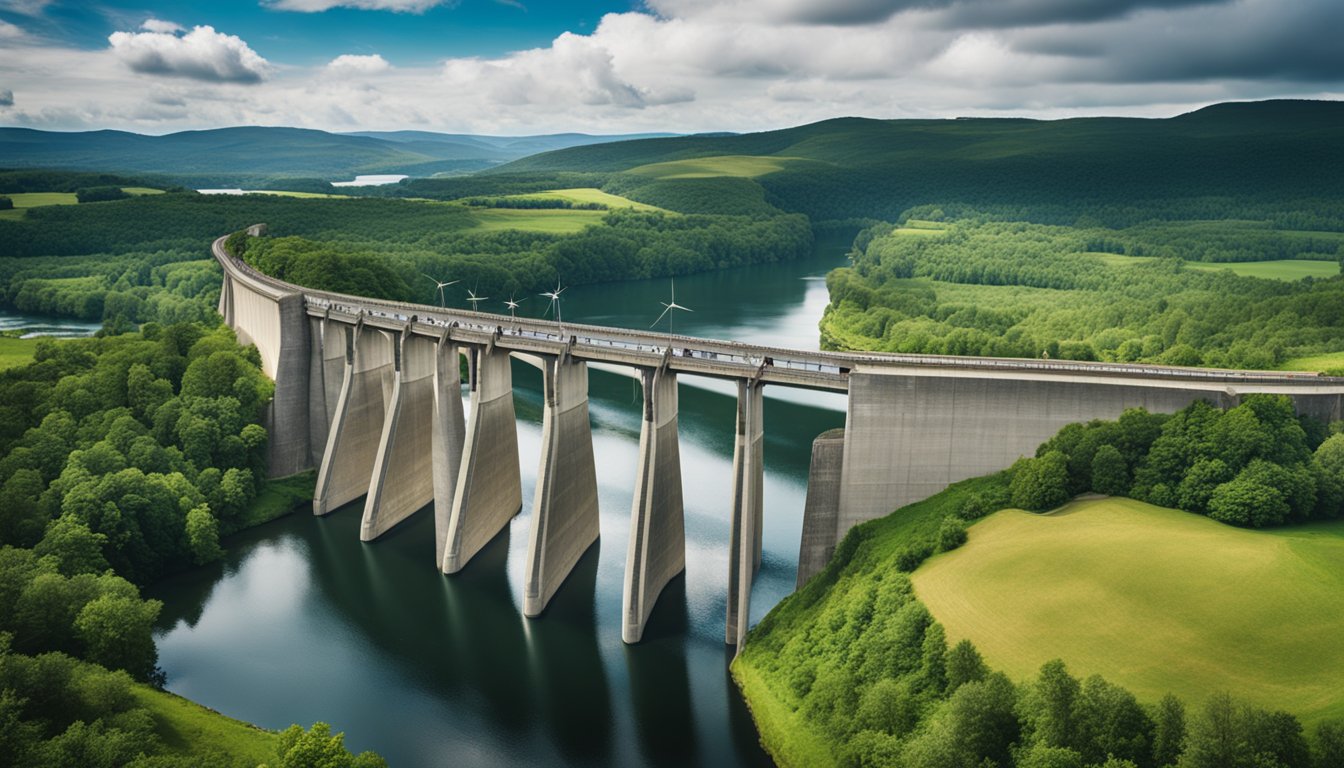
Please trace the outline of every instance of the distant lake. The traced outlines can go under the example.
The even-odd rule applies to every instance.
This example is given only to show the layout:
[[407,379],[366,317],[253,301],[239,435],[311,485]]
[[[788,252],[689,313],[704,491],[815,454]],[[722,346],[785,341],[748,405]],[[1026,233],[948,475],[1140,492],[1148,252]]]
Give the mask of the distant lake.
[[91,336],[103,326],[100,322],[91,322],[51,316],[24,313],[9,309],[0,309],[0,331],[22,331],[20,338],[48,337],[84,337]]
[[377,186],[397,183],[409,177],[406,175],[357,175],[353,181],[330,182],[332,186],[337,187],[368,186]]

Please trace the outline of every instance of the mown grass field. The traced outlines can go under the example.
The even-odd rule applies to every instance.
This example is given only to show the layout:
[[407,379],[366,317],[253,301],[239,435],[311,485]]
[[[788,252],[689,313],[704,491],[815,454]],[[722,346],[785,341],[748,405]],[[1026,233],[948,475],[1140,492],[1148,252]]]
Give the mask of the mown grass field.
[[1240,530],[1200,516],[1119,498],[1075,502],[1049,516],[1004,509],[972,526],[967,545],[929,560],[912,575],[917,595],[944,626],[950,642],[971,638],[991,666],[1019,679],[1030,677],[1047,660],[1061,657],[1077,676],[1098,673],[1152,703],[1169,691],[1194,704],[1223,689],[1256,704],[1297,714],[1309,728],[1318,720],[1344,715],[1344,521],[1265,531]]
[[[1340,274],[1340,264],[1336,261],[1299,259],[1244,262],[1202,262],[1188,261],[1184,263],[1187,269],[1208,270],[1228,270],[1243,276],[1289,281],[1301,280],[1306,277],[1327,278]],[[1106,253],[1088,253],[1113,266],[1128,266],[1153,261],[1155,257],[1134,256]]]
[[[14,209],[0,211],[0,219],[18,219],[23,217],[27,209],[43,206],[54,205],[73,205],[79,203],[75,193],[55,192],[43,192],[39,193],[11,193],[3,195],[13,201]],[[123,187],[122,190],[128,194],[135,196],[163,194],[163,190],[154,189],[145,187]]]
[[1332,353],[1289,359],[1280,366],[1280,370],[1301,371],[1329,371],[1344,370],[1344,352]]
[[0,370],[28,364],[32,361],[38,339],[22,339],[6,337],[0,337]]
[[132,690],[138,704],[150,710],[155,720],[155,730],[169,750],[184,756],[205,758],[221,753],[226,754],[237,764],[257,765],[275,763],[280,735],[228,717],[172,693],[157,690],[137,683]]
[[591,225],[600,224],[607,211],[600,210],[546,209],[507,209],[471,208],[471,216],[477,222],[473,230],[491,232],[505,230],[520,230],[559,234],[571,234],[576,233]]
[[776,156],[726,155],[654,163],[631,168],[628,172],[661,179],[684,178],[705,178],[727,176],[753,178],[781,170],[800,159]]
[[663,211],[659,207],[639,202],[617,195],[610,194],[595,188],[567,188],[534,193],[507,196],[507,199],[558,199],[580,204],[591,203],[597,203],[613,209],[620,208],[631,208],[642,211]]

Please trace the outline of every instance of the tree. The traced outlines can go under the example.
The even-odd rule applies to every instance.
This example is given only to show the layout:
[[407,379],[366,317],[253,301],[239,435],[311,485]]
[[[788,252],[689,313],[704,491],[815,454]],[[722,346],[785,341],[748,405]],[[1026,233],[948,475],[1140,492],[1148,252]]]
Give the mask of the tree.
[[966,523],[956,517],[948,516],[941,523],[937,534],[938,550],[942,552],[950,551],[959,547],[967,541]]
[[1276,489],[1239,474],[1234,480],[1216,486],[1209,502],[1209,516],[1218,521],[1246,527],[1261,527],[1282,522],[1289,512],[1289,506],[1282,494]]
[[1071,676],[1062,660],[1056,659],[1043,664],[1031,692],[1031,696],[1023,702],[1027,708],[1027,719],[1032,723],[1035,743],[1053,747],[1074,747],[1077,743],[1077,736],[1074,710],[1081,688],[1077,679]]
[[200,565],[219,559],[224,554],[220,546],[218,525],[208,506],[203,504],[195,507],[188,512],[185,527],[193,562]]
[[128,596],[103,595],[85,605],[75,620],[76,633],[87,649],[86,658],[113,669],[124,669],[141,680],[149,679],[157,663],[157,654],[152,635],[153,624],[163,604],[156,600],[144,601]]
[[34,552],[38,557],[51,556],[56,558],[58,571],[67,576],[88,573],[101,573],[109,567],[102,551],[107,542],[107,535],[92,532],[84,522],[71,515],[63,515],[50,523],[43,538],[34,548]]
[[1094,492],[1107,495],[1124,495],[1128,492],[1130,481],[1128,465],[1119,449],[1109,444],[1099,446],[1091,462],[1091,485]]
[[1067,459],[1061,451],[1051,451],[1039,458],[1020,459],[1014,466],[1010,488],[1011,502],[1020,508],[1035,511],[1045,511],[1054,508],[1069,500],[1068,485]]
[[979,653],[969,639],[963,639],[948,652],[946,661],[947,691],[951,693],[965,683],[981,680],[988,674],[988,669]]
[[1155,711],[1152,751],[1154,765],[1160,768],[1175,766],[1182,750],[1186,732],[1185,708],[1182,702],[1169,692],[1160,701]]
[[364,752],[354,756],[344,747],[344,733],[331,734],[330,726],[324,722],[315,722],[308,732],[295,723],[281,733],[278,746],[279,768],[386,768],[386,761],[372,752]]
[[1199,514],[1205,514],[1214,491],[1218,486],[1232,479],[1233,473],[1222,460],[1205,458],[1195,462],[1186,473],[1176,491],[1179,508]]

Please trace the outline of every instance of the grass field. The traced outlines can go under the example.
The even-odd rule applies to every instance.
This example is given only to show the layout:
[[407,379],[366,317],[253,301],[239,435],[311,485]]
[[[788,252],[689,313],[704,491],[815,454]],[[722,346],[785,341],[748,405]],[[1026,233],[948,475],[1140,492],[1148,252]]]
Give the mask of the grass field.
[[[1244,262],[1185,262],[1186,269],[1211,270],[1228,270],[1243,276],[1289,281],[1301,280],[1306,277],[1327,278],[1340,274],[1340,264],[1336,261],[1302,259]],[[1152,261],[1154,257],[1135,256],[1107,253],[1088,253],[1113,266],[1127,266]]]
[[1279,366],[1279,370],[1302,371],[1329,371],[1344,370],[1344,352],[1332,353],[1289,359]]
[[600,224],[607,212],[602,210],[540,209],[505,209],[473,208],[469,211],[476,222],[475,231],[523,230],[556,234],[571,234],[576,233],[591,225]]
[[23,339],[4,337],[0,337],[0,370],[27,364],[32,361],[35,348],[39,339]]
[[253,502],[240,516],[238,520],[225,533],[235,532],[268,522],[288,514],[298,506],[313,499],[316,476],[315,471],[309,471],[283,478],[266,480]]
[[664,211],[659,207],[639,202],[620,196],[607,193],[595,188],[568,188],[536,193],[506,196],[507,199],[555,199],[564,200],[575,203],[598,203],[612,209],[621,208],[631,208],[642,211]]
[[654,163],[633,168],[628,172],[662,179],[683,178],[705,178],[727,176],[752,178],[782,170],[792,162],[797,162],[798,158],[770,156],[729,155]]
[[1033,675],[1044,661],[1061,657],[1076,676],[1098,673],[1152,703],[1169,691],[1194,704],[1221,689],[1265,707],[1293,712],[1310,728],[1317,720],[1344,716],[1344,521],[1262,532],[1233,528],[1202,517],[1126,499],[1078,501],[1049,516],[1004,509],[972,526],[966,546],[928,560],[912,577],[918,596],[945,627],[950,643],[970,637],[991,666],[1021,680]]
[[132,689],[138,704],[149,709],[154,717],[157,733],[169,749],[178,754],[189,757],[206,757],[219,752],[225,753],[237,764],[257,765],[275,762],[279,739],[277,734],[225,716],[177,695],[137,684]]
[[[75,193],[53,192],[41,193],[13,193],[3,195],[13,200],[14,209],[0,211],[0,219],[18,219],[23,217],[27,209],[43,206],[54,205],[73,205],[78,203]],[[133,196],[163,194],[163,190],[159,190],[145,187],[122,187],[123,191]]]

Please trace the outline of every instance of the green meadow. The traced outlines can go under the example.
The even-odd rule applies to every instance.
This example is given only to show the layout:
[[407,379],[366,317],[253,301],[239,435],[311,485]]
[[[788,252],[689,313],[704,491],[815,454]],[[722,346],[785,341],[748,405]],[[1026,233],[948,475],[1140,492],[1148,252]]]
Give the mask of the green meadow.
[[635,201],[628,198],[602,191],[596,188],[570,188],[551,190],[544,192],[506,196],[506,199],[557,199],[579,204],[597,203],[611,209],[620,208],[630,208],[641,211],[663,211],[659,207]]
[[221,753],[229,756],[235,765],[261,765],[276,762],[279,734],[233,719],[169,692],[156,690],[146,685],[136,684],[132,689],[137,705],[149,709],[154,719],[156,732],[170,752],[189,758],[209,759]]
[[23,339],[7,337],[0,337],[0,371],[32,362],[34,353],[38,339]]
[[[75,192],[31,192],[29,193],[9,193],[4,195],[12,200],[14,206],[12,209],[0,211],[0,219],[21,219],[29,208],[54,205],[74,205],[78,203]],[[122,190],[128,194],[136,196],[163,194],[163,190],[154,189],[146,187],[123,187]]]
[[494,232],[506,230],[517,230],[557,234],[575,234],[592,225],[600,224],[608,212],[603,210],[563,209],[526,209],[474,208],[469,211],[475,221],[474,232]]
[[1126,499],[1077,501],[1050,515],[1037,515],[1012,509],[997,512],[971,527],[966,545],[930,559],[911,576],[918,596],[946,630],[950,643],[969,637],[991,666],[1023,680],[1048,660],[1061,657],[1079,677],[1098,673],[1152,703],[1169,691],[1192,703],[1223,689],[1257,705],[1291,712],[1307,723],[1344,716],[1344,550],[1344,521],[1262,531],[1234,528],[1200,516]]
[[677,178],[706,178],[726,176],[754,178],[779,171],[800,160],[796,158],[773,156],[725,155],[646,164],[630,169],[630,173],[662,179]]

